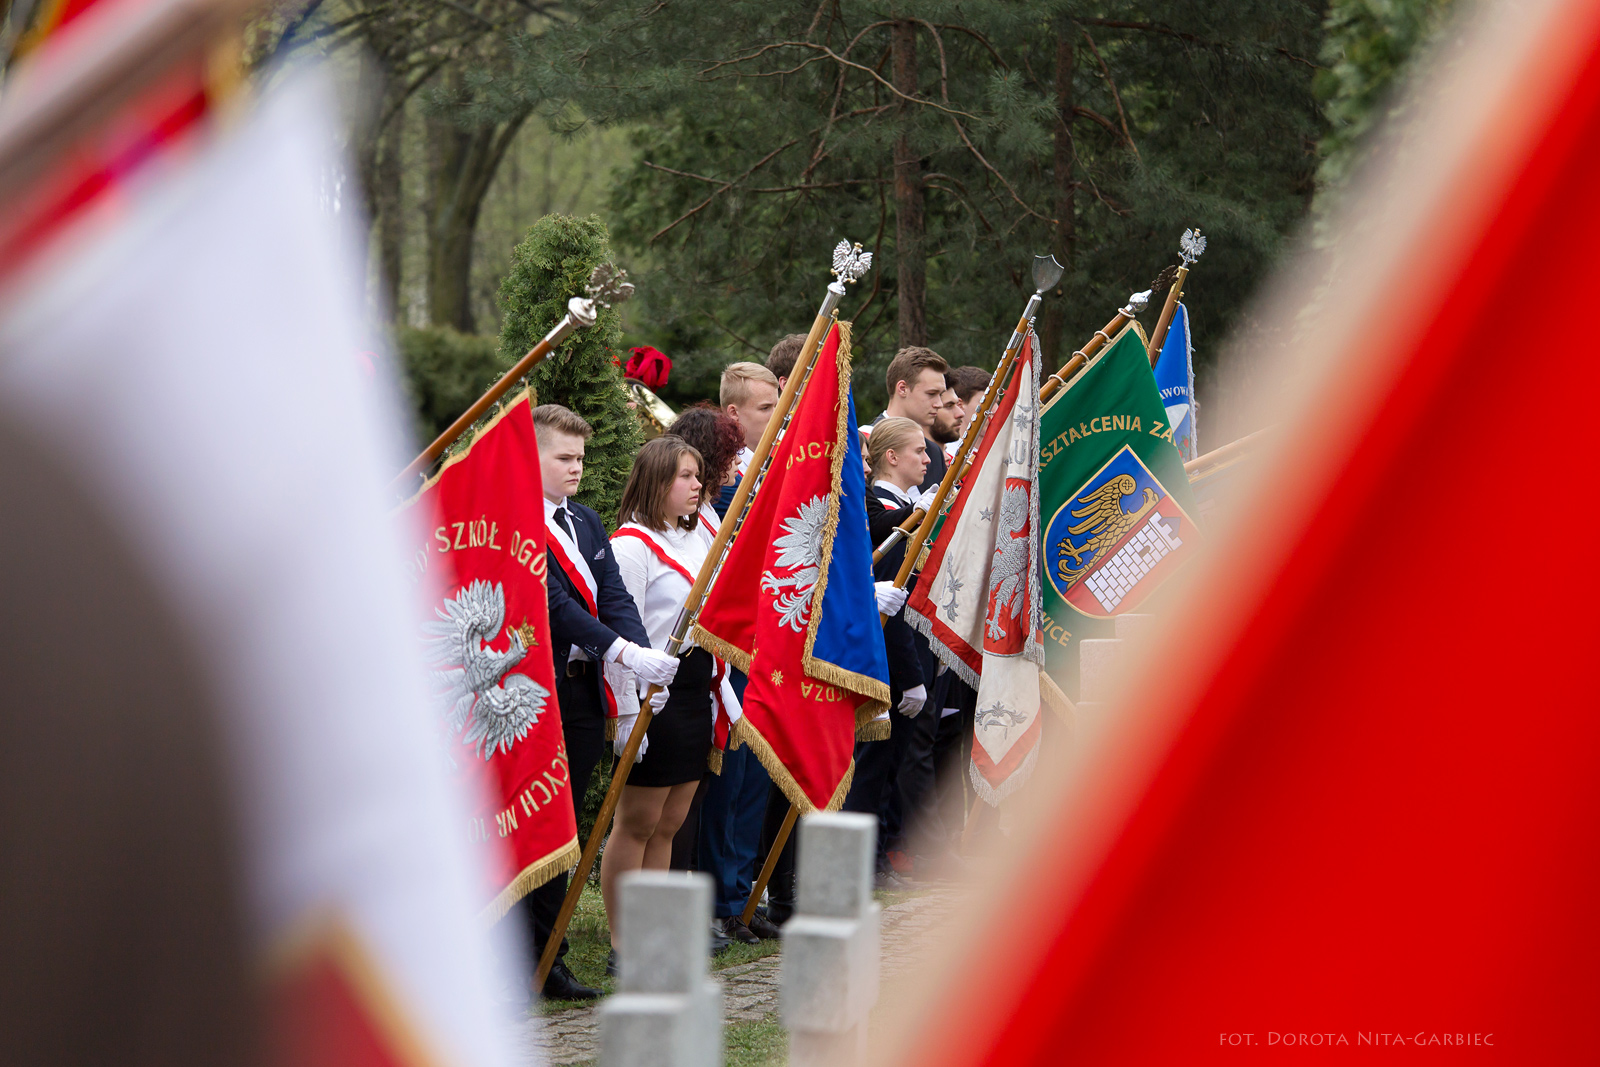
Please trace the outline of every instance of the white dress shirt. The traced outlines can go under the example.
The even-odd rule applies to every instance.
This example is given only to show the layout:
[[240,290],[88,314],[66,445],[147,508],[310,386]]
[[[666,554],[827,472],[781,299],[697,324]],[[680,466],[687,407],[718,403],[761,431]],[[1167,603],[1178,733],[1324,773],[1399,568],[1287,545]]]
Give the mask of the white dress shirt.
[[[662,561],[650,547],[635,536],[614,537],[611,543],[624,584],[635,601],[653,648],[665,651],[674,624],[689,592],[691,581],[685,581],[679,572]],[[709,542],[697,520],[697,529],[687,530],[674,526],[665,531],[650,531],[671,557],[693,577],[697,574],[705,558]],[[692,642],[686,641],[682,650],[692,647]]]
[[[653,648],[665,651],[678,616],[715,534],[705,528],[705,523],[697,521],[696,529],[684,530],[674,524],[665,531],[644,531],[691,577],[687,581],[677,569],[662,561],[654,549],[635,536],[614,535],[611,544],[625,585],[634,599]],[[630,671],[619,663],[608,669],[608,677],[617,676],[613,684],[622,716],[637,710],[638,686]],[[742,710],[727,678],[723,677],[718,694],[729,716],[737,720]],[[688,637],[680,648],[680,654],[696,646]],[[630,523],[622,528],[638,527]]]
[[881,488],[888,491],[896,499],[900,502],[900,506],[910,506],[916,504],[916,499],[912,496],[910,491],[903,489],[887,479],[876,479],[873,484],[874,489]]

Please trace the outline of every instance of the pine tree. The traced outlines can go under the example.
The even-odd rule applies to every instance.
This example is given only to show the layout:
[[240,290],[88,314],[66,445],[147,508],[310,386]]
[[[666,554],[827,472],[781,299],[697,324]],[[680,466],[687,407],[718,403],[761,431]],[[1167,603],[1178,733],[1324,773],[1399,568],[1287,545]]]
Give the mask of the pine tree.
[[1329,5],[1321,56],[1327,67],[1317,73],[1315,86],[1331,128],[1318,147],[1322,160],[1317,173],[1318,190],[1315,208],[1325,218],[1363,157],[1372,128],[1396,118],[1401,102],[1393,94],[1419,54],[1440,38],[1456,5],[1454,0],[1335,0]]
[[616,240],[655,266],[640,288],[652,341],[682,362],[759,358],[779,335],[805,328],[826,270],[827,252],[841,237],[861,241],[875,256],[875,268],[841,309],[856,325],[858,403],[866,411],[882,401],[880,370],[898,345],[924,339],[953,362],[992,365],[1024,299],[1032,254],[1055,250],[1069,268],[1043,325],[1054,356],[1067,354],[1173,258],[1177,235],[1196,224],[1211,236],[1210,251],[1189,287],[1201,338],[1220,336],[1308,207],[1323,121],[1311,89],[1325,0],[1238,0],[1224,5],[1185,0],[1043,0],[1025,5],[1009,0],[741,0],[668,6],[649,0],[595,0],[545,42],[542,92],[572,97],[590,120],[632,129],[637,159],[612,187]]
[[[594,430],[586,451],[585,470],[576,499],[597,511],[608,525],[614,525],[621,493],[634,457],[643,442],[637,418],[631,411],[615,356],[621,333],[618,314],[615,308],[602,310],[594,327],[578,330],[529,375],[540,403],[563,404],[584,418]],[[517,360],[566,314],[568,299],[581,294],[593,268],[611,257],[609,233],[597,215],[580,218],[552,214],[539,220],[512,253],[512,265],[498,292],[504,319],[500,340],[501,359]]]

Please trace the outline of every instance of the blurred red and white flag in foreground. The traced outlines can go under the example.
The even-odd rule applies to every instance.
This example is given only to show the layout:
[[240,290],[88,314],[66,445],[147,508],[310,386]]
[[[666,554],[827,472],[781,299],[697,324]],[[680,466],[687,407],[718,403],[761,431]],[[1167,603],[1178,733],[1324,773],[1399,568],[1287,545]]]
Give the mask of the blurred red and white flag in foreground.
[[342,168],[327,117],[338,112],[322,77],[292,73],[273,94],[181,161],[163,159],[121,182],[121,210],[9,272],[0,300],[0,408],[84,479],[177,604],[220,699],[252,939],[269,972],[267,1024],[278,1064],[509,1064],[511,1046],[505,976],[476,915],[493,892],[485,859],[468,846],[470,800],[447,780],[414,636],[422,614],[404,580],[406,536],[386,516],[385,485],[406,460],[395,382],[362,372],[362,276],[352,212],[331,202]]
[[1015,852],[984,899],[964,909],[974,920],[928,999],[889,1033],[886,1063],[931,1066],[1243,1062],[1306,1051],[1310,1059],[1423,1044],[1460,1060],[1539,1064],[1594,1062],[1600,985],[1600,626],[1600,510],[1593,426],[1571,395],[1597,359],[1587,303],[1600,246],[1600,5],[1588,0],[1519,0],[1486,7],[1425,81],[1398,139],[1350,194],[1339,253],[1279,287],[1258,337],[1293,337],[1288,391],[1261,415],[1280,429],[1259,481],[1211,537],[1165,629],[1133,657],[1114,716],[1075,723],[1073,742],[1020,808]]

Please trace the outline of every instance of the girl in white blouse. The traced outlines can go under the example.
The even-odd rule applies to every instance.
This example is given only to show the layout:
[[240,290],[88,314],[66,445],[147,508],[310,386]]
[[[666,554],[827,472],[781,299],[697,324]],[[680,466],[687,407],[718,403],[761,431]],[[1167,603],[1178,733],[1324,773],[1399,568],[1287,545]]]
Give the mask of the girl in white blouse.
[[[712,748],[717,696],[726,706],[733,694],[721,684],[718,667],[709,653],[686,642],[671,689],[657,694],[652,703],[655,710],[641,753],[624,786],[602,864],[601,885],[615,943],[617,936],[617,893],[620,876],[629,870],[669,868],[672,840],[688,812]],[[663,650],[714,534],[701,520],[702,462],[699,452],[677,436],[665,435],[646,443],[637,457],[622,496],[618,517],[624,521],[611,540],[622,580],[635,600],[653,648]],[[620,754],[637,715],[641,689],[628,671],[613,664],[619,709],[616,749]]]

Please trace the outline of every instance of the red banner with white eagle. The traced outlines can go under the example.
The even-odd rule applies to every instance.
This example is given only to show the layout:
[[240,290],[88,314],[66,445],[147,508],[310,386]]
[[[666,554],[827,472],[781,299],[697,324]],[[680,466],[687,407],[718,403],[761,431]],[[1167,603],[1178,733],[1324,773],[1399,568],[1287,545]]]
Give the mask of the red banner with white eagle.
[[850,364],[848,324],[835,324],[821,348],[717,579],[698,616],[694,640],[748,673],[742,717],[733,727],[734,740],[749,744],[790,801],[803,812],[838,809],[849,788],[857,726],[883,708],[890,694],[872,588],[860,454],[849,393]]
[[466,830],[471,840],[492,851],[497,893],[484,909],[491,919],[501,916],[520,898],[575,862],[580,853],[550,649],[543,500],[529,393],[525,391],[508,404],[432,477],[410,504],[428,517],[429,536],[412,557],[419,581],[433,571],[430,587],[439,597],[434,618],[424,624],[425,653],[437,687],[441,740],[452,772],[467,781],[480,805]]

